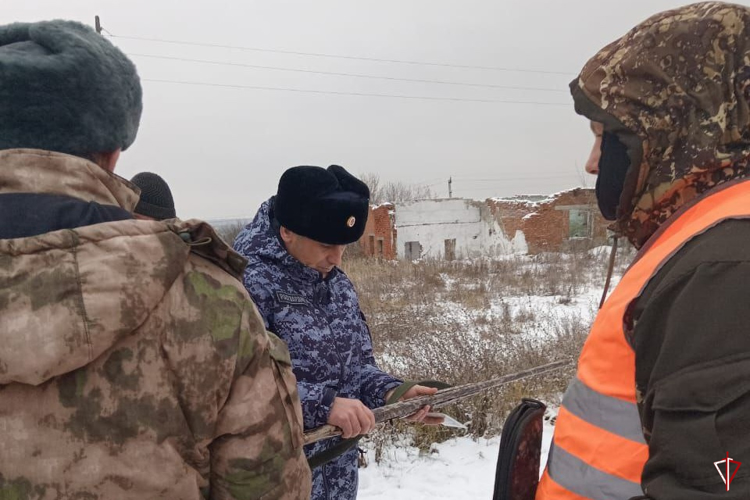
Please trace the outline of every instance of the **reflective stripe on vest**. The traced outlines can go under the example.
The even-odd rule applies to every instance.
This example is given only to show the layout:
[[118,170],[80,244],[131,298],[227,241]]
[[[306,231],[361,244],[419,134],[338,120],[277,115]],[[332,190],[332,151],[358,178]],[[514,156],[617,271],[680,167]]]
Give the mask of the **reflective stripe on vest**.
[[750,181],[744,180],[727,184],[687,208],[657,234],[629,269],[597,315],[579,358],[577,374],[565,394],[556,422],[556,426],[548,461],[537,491],[536,500],[625,500],[643,494],[640,483],[643,468],[648,456],[648,448],[643,437],[636,399],[635,376],[635,353],[626,340],[623,324],[627,308],[642,292],[650,280],[670,257],[682,248],[688,241],[724,220],[735,218],[750,218]]

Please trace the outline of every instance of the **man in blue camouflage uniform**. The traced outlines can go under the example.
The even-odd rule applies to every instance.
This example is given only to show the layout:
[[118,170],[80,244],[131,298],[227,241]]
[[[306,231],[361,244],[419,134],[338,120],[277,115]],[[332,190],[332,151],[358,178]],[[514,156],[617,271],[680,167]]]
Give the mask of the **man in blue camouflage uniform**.
[[[327,168],[305,166],[290,168],[281,178],[277,195],[262,204],[254,220],[243,229],[234,242],[234,248],[249,260],[244,277],[245,286],[256,303],[268,329],[288,343],[303,409],[305,431],[327,424],[341,427],[345,439],[370,432],[375,425],[372,409],[383,405],[389,394],[403,382],[381,371],[374,361],[370,334],[353,285],[339,267],[346,244],[357,241],[364,231],[369,209],[369,188],[338,165]],[[336,459],[313,470],[312,500],[349,500],[357,497],[357,449],[351,449]],[[338,437],[307,446],[308,457],[330,448],[340,442]],[[430,407],[425,407],[409,419],[434,424],[440,421],[426,415]],[[408,391],[403,399],[432,393],[436,390],[417,385]]]

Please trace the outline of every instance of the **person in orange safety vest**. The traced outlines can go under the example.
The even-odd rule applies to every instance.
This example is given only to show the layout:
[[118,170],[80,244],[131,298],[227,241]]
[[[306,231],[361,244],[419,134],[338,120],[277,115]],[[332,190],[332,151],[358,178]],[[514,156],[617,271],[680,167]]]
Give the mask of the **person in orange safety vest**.
[[597,176],[596,191],[601,214],[613,221],[611,229],[638,248],[639,254],[599,312],[579,358],[577,373],[563,398],[546,467],[537,490],[536,500],[720,499],[750,499],[750,223],[750,7],[717,2],[704,2],[657,14],[599,52],[586,65],[571,86],[576,112],[589,119],[596,140],[585,170]]

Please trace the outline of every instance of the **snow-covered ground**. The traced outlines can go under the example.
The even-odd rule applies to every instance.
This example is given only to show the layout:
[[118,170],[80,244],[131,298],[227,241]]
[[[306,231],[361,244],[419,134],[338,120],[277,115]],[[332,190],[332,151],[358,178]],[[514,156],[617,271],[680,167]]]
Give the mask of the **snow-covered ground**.
[[[420,455],[416,448],[408,447],[394,447],[388,450],[385,458],[377,465],[374,460],[374,452],[368,451],[368,467],[360,469],[359,500],[462,500],[492,500],[496,464],[500,438],[474,440],[468,437],[458,437],[442,443],[434,445],[432,453]],[[542,449],[542,462],[540,470],[544,467],[552,436],[553,427],[545,422]]]
[[[431,453],[421,453],[417,448],[403,444],[386,445],[382,461],[376,463],[374,450],[367,450],[368,467],[360,469],[359,498],[363,500],[448,500],[492,500],[498,450],[500,437],[476,440],[468,436],[456,437],[432,446]],[[477,318],[509,318],[512,323],[521,325],[521,338],[531,341],[550,335],[549,324],[569,318],[578,318],[578,323],[589,324],[593,321],[602,292],[603,278],[601,274],[582,279],[564,295],[554,294],[545,295],[522,293],[518,290],[507,289],[500,294],[488,295],[486,306],[476,309],[467,309],[463,304],[450,301],[450,294],[438,301],[441,317],[466,325],[461,329],[464,342],[475,341],[482,336],[477,327]],[[540,472],[544,468],[554,427],[545,419]],[[516,256],[514,262],[530,270],[535,266],[543,266],[541,275],[556,272],[534,258],[520,258]],[[609,253],[608,246],[589,250],[589,256],[598,262],[592,266],[604,266]],[[442,276],[447,293],[459,286],[467,288],[466,280],[448,274]],[[620,266],[615,272],[610,290],[616,285],[624,268]],[[388,353],[385,357],[394,367],[397,356]],[[548,416],[555,416],[558,408],[548,408]],[[502,336],[498,336],[498,341],[502,342]]]

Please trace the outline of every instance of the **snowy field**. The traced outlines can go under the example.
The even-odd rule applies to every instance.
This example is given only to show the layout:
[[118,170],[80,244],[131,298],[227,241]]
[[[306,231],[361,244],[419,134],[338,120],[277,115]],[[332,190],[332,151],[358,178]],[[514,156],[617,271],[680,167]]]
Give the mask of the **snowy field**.
[[[372,451],[368,451],[368,467],[360,469],[359,500],[437,500],[444,499],[491,500],[493,495],[494,477],[500,438],[474,440],[468,437],[459,437],[433,446],[433,453],[420,455],[416,448],[391,448],[379,465],[375,464]],[[543,448],[541,469],[543,469],[552,436],[553,427],[545,422],[542,448]]]
[[[459,274],[440,274],[437,290],[426,293],[437,307],[439,318],[458,326],[462,346],[489,341],[487,336],[494,332],[494,342],[501,347],[514,339],[525,344],[540,346],[544,350],[560,344],[545,344],[545,337],[555,334],[551,326],[571,318],[586,331],[594,318],[602,291],[610,248],[601,247],[577,256],[578,264],[564,254],[558,258],[536,257],[513,257],[512,273],[519,275],[532,271],[533,282],[504,280],[484,274],[470,277]],[[381,461],[376,462],[372,442],[366,445],[367,467],[360,469],[359,499],[378,500],[492,499],[496,465],[500,437],[480,438],[456,430],[455,437],[434,445],[426,453],[406,442],[393,441],[383,445]],[[389,352],[388,338],[382,338],[380,360],[395,369],[418,362],[414,352],[404,353],[402,344],[395,343],[396,348]],[[481,284],[484,290],[481,305],[472,306],[460,301],[461,295],[453,294],[456,289],[469,290]],[[553,430],[548,418],[556,415],[557,407],[549,407],[545,421],[541,470],[545,464]],[[610,290],[615,286],[626,266],[627,256],[618,260]],[[530,394],[525,396],[558,402],[562,393],[544,395]],[[392,290],[379,299],[390,300],[400,292]],[[427,307],[416,310],[428,315],[432,311]],[[382,323],[388,323],[391,318],[383,314]],[[567,378],[561,381],[560,391],[564,390]],[[444,366],[452,361],[449,357],[442,361]],[[405,286],[398,282],[394,290]],[[498,433],[496,427],[489,435]]]

